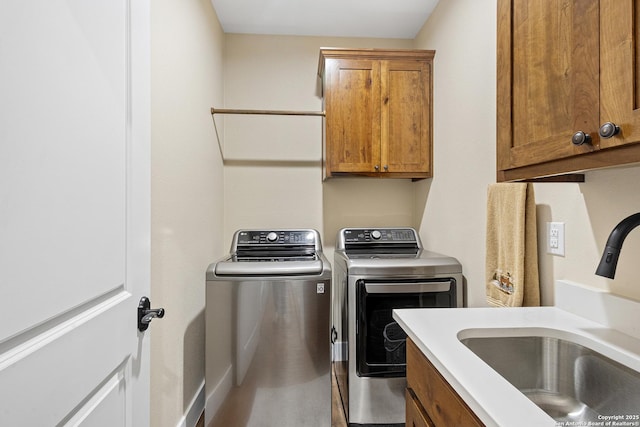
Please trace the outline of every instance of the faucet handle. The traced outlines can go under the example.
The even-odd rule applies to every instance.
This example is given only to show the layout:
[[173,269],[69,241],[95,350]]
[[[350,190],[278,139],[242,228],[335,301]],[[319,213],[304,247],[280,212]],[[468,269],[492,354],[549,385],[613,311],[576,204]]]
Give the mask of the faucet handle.
[[595,274],[604,277],[612,279],[614,278],[617,264],[620,252],[620,250],[616,248],[607,245],[606,246],[599,264],[596,270]]
[[633,214],[622,220],[611,232],[608,238],[602,257],[595,274],[604,277],[613,279],[614,278],[620,252],[624,241],[629,232],[640,225],[640,211],[639,213]]

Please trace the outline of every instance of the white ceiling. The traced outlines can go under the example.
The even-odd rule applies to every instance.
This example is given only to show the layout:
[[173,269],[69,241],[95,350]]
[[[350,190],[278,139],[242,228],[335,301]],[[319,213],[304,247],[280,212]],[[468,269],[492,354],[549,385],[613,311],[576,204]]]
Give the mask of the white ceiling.
[[353,37],[393,38],[414,39],[439,0],[211,0],[225,33],[235,33],[281,35],[295,35]]

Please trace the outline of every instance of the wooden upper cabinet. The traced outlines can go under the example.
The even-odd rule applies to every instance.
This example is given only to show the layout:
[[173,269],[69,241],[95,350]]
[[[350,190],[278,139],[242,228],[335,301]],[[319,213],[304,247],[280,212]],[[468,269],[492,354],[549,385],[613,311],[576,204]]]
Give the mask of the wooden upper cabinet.
[[432,147],[431,128],[431,74],[430,70],[431,64],[426,61],[381,61],[381,68],[382,81],[381,86],[382,100],[381,123],[381,163],[383,167],[383,172],[390,172],[411,173],[416,172],[431,175],[431,151]]
[[373,172],[375,165],[380,165],[380,113],[381,109],[380,94],[380,62],[371,60],[328,59],[325,66],[326,78],[324,90],[325,120],[325,144],[332,144],[326,147],[326,168],[330,177],[330,172],[355,173],[364,171]]
[[322,79],[325,116],[323,140],[323,156],[325,177],[344,175],[355,175],[408,178],[427,178],[432,176],[432,63],[435,51],[413,50],[359,49],[320,49],[319,75]]
[[[529,179],[640,161],[640,147],[627,146],[640,140],[638,124],[636,84],[637,50],[633,52],[638,9],[632,0],[551,0],[546,1],[498,0],[497,130],[497,159],[498,181]],[[607,122],[613,122],[622,129],[617,135],[607,138],[599,136],[599,128]],[[590,139],[580,145],[581,131]],[[625,150],[604,150],[613,147],[621,148]]]
[[607,139],[601,139],[600,144],[601,148],[610,148],[640,141],[640,0],[600,0],[600,44],[601,48],[600,57],[601,68],[600,85],[600,107],[601,123],[611,122],[619,126],[620,130],[619,134]]

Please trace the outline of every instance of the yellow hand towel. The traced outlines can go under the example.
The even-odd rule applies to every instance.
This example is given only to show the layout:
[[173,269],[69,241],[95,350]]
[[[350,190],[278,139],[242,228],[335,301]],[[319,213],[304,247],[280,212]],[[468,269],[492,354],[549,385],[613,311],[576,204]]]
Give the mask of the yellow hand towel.
[[528,306],[540,306],[540,298],[538,267],[536,221],[536,211],[533,185],[526,183],[501,183],[490,185],[488,189],[487,206],[486,265],[486,289],[487,301],[490,305],[507,307]]

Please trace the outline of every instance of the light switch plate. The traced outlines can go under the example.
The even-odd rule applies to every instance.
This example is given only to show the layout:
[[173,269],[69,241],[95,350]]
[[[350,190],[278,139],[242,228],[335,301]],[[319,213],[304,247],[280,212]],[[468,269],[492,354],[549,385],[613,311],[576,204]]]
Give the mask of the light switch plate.
[[565,224],[562,222],[547,222],[547,253],[560,256],[565,256]]

